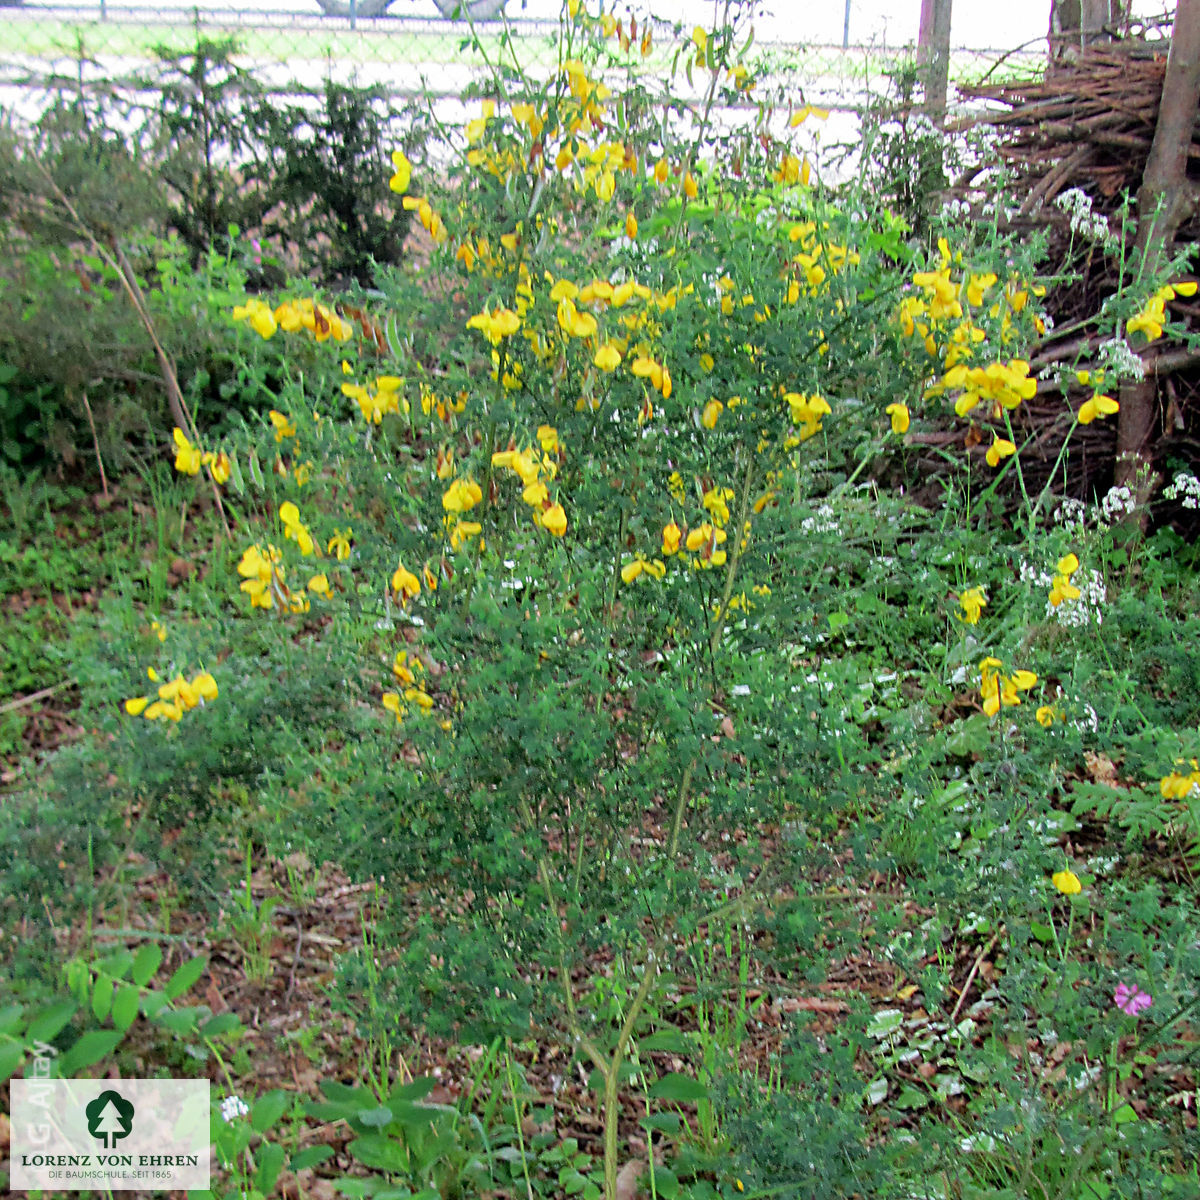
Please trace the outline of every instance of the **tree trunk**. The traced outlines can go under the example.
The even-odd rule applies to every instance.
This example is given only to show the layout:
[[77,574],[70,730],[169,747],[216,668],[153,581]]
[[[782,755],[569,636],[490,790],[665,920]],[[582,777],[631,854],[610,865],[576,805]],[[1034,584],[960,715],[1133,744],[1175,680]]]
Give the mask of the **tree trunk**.
[[952,0],[922,0],[918,41],[918,60],[924,92],[926,114],[939,128],[944,124],[947,100],[950,49]]
[[[1177,8],[1155,132],[1138,196],[1138,229],[1132,261],[1144,281],[1154,280],[1169,255],[1178,228],[1197,206],[1197,189],[1187,180],[1186,167],[1200,100],[1200,0],[1178,0]],[[1115,483],[1135,486],[1138,492],[1148,493],[1152,484],[1151,445],[1158,427],[1156,378],[1153,374],[1120,388]]]
[[1061,57],[1068,53],[1082,49],[1092,42],[1106,38],[1106,31],[1119,29],[1125,21],[1126,0],[1051,0],[1049,38],[1051,58]]

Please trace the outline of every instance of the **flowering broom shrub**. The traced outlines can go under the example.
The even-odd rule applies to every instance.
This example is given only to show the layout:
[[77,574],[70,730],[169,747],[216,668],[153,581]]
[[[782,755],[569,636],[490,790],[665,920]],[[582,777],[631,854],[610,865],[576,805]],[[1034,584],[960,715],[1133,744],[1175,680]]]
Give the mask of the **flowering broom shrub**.
[[[722,132],[712,120],[716,101],[746,99],[756,84],[734,8],[678,46],[674,65],[696,91],[691,105],[657,106],[637,63],[656,52],[651,28],[569,4],[562,17],[558,69],[540,80],[498,66],[478,115],[450,136],[446,179],[420,178],[402,153],[393,154],[392,193],[421,229],[428,266],[381,274],[382,300],[342,312],[309,296],[249,297],[230,314],[248,350],[266,340],[302,348],[307,369],[284,381],[266,422],[215,441],[176,429],[174,467],[224,491],[236,550],[208,584],[293,670],[300,652],[344,666],[340,702],[378,733],[343,754],[347,776],[302,794],[288,818],[356,876],[377,878],[387,900],[379,972],[389,1013],[459,1037],[561,1039],[590,1070],[603,1107],[606,1193],[616,1195],[619,1097],[632,1049],[709,921],[749,912],[788,891],[790,867],[868,793],[864,767],[876,761],[857,677],[824,657],[852,621],[878,630],[872,668],[887,669],[897,611],[927,607],[932,586],[894,566],[908,532],[878,534],[878,553],[861,554],[841,529],[863,502],[851,486],[882,446],[903,437],[927,406],[942,404],[991,432],[971,437],[990,476],[1019,461],[1011,416],[1036,390],[1027,351],[1040,326],[1031,262],[1012,245],[939,242],[928,256],[860,192],[825,188],[804,147],[822,112],[763,108],[755,131]],[[988,559],[964,555],[951,619],[920,617],[931,640],[950,631],[944,662],[975,690],[985,733],[936,752],[969,756],[995,720],[1027,736],[1064,718],[1045,698],[1015,617],[985,635],[980,628],[1001,605],[998,582],[970,572]],[[170,738],[229,693],[219,665],[126,703]],[[1079,599],[1079,559],[1056,537],[1050,608]],[[830,607],[828,580],[860,589],[856,617]],[[1082,422],[1111,412],[1098,391]],[[935,752],[897,771],[931,770]],[[620,1004],[591,1005],[620,985]]]

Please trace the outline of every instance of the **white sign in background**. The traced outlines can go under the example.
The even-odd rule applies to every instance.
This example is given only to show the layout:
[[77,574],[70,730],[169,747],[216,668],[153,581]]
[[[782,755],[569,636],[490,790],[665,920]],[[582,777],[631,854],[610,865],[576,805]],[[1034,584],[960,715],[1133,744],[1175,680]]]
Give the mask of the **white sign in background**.
[[10,1186],[15,1190],[128,1190],[207,1189],[210,1185],[210,1087],[208,1081],[180,1080],[71,1080],[30,1078],[10,1080],[11,1148]]

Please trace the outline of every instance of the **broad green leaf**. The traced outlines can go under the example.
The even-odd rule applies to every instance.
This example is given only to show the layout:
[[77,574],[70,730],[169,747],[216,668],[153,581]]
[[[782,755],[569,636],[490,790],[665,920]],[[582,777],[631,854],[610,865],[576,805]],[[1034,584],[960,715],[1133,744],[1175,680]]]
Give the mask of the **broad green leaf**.
[[648,1094],[651,1098],[679,1102],[693,1102],[708,1098],[708,1089],[694,1078],[672,1071],[658,1080],[649,1089]]
[[291,1097],[282,1090],[276,1089],[262,1095],[253,1106],[250,1117],[250,1125],[258,1134],[263,1134],[272,1128],[291,1104]]
[[283,1147],[275,1143],[267,1142],[258,1147],[255,1152],[257,1167],[254,1178],[254,1187],[265,1195],[269,1195],[274,1189],[285,1160],[286,1154]]
[[307,1147],[293,1156],[289,1163],[289,1170],[295,1172],[318,1165],[333,1156],[334,1150],[327,1145]]
[[643,1128],[649,1130],[655,1130],[671,1134],[678,1133],[682,1125],[682,1118],[676,1113],[658,1113],[648,1115],[639,1119],[639,1125]]
[[687,1054],[691,1048],[688,1036],[682,1030],[672,1027],[657,1032],[644,1039],[639,1039],[638,1044],[639,1051],[646,1052],[658,1052],[678,1054]]
[[356,1115],[356,1122],[369,1129],[381,1130],[391,1123],[394,1115],[391,1108],[384,1106],[359,1111]]
[[679,1180],[671,1170],[664,1166],[656,1166],[653,1173],[654,1187],[657,1194],[667,1200],[671,1200],[679,1194],[680,1187]]
[[371,1169],[397,1173],[402,1173],[408,1170],[411,1164],[411,1156],[405,1147],[399,1142],[379,1134],[367,1134],[350,1143],[348,1149],[356,1161]]

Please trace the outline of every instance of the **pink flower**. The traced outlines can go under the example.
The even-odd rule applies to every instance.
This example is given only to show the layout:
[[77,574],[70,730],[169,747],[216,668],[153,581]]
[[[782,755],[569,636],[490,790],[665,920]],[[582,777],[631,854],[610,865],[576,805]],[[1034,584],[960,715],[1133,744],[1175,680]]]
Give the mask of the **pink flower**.
[[1116,987],[1114,994],[1114,1003],[1119,1010],[1128,1015],[1136,1017],[1142,1012],[1151,1007],[1153,1001],[1150,995],[1140,990],[1139,986],[1122,983]]

